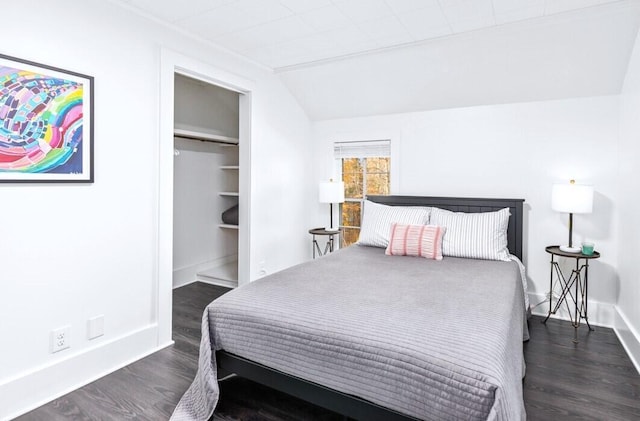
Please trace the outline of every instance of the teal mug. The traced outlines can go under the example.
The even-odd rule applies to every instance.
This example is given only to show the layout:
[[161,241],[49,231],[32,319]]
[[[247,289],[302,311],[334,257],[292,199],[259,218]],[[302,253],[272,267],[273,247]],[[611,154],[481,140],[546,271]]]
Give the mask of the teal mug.
[[593,255],[594,251],[594,243],[588,242],[583,242],[582,245],[582,254],[589,256]]

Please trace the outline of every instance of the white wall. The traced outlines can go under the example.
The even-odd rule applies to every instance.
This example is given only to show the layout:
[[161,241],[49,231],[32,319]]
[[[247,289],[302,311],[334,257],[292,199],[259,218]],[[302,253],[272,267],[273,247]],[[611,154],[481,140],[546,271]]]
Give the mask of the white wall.
[[238,203],[238,198],[218,195],[222,191],[238,191],[238,171],[226,171],[219,168],[223,165],[238,165],[238,147],[194,140],[187,140],[175,138],[175,146],[179,153],[174,160],[173,266],[173,288],[196,281],[196,272],[226,263],[225,258],[237,259],[238,251],[238,230],[220,229],[222,212]]
[[618,270],[620,281],[620,288],[618,292],[618,316],[616,327],[619,335],[635,362],[637,368],[640,372],[640,268],[637,264],[640,260],[640,223],[637,218],[640,213],[640,150],[640,33],[639,33],[633,50],[621,96],[619,166],[619,197],[617,205],[620,223],[618,234]]
[[[580,182],[593,184],[596,191],[593,214],[574,216],[574,241],[579,242],[585,238],[593,240],[603,257],[591,265],[589,292],[591,322],[609,325],[613,324],[613,305],[616,301],[619,289],[616,271],[618,245],[614,215],[617,195],[617,132],[619,103],[617,96],[474,107],[316,122],[314,128],[317,180],[332,176],[331,144],[334,140],[390,138],[395,145],[392,154],[392,194],[448,196],[524,198],[525,202],[524,263],[528,266],[529,288],[533,305],[542,299],[549,288],[549,256],[544,250],[546,245],[566,243],[568,235],[568,216],[551,211],[550,197],[552,184],[574,178]],[[547,307],[539,306],[538,311],[546,311]]]
[[[6,220],[0,227],[0,254],[2,258],[0,289],[0,419],[16,415],[161,347],[157,332],[158,251],[158,195],[159,81],[160,51],[162,46],[254,81],[252,96],[252,149],[251,246],[270,272],[308,259],[308,208],[312,198],[306,187],[315,183],[305,163],[310,161],[310,127],[306,116],[284,87],[270,72],[104,1],[61,0],[56,2],[32,1],[26,27],[23,19],[5,19],[2,30],[16,35],[1,44],[2,53],[95,76],[95,183],[88,185],[0,185],[0,200]],[[71,348],[56,354],[49,354],[49,330],[67,324],[71,324]],[[90,342],[86,338],[86,319],[99,314],[105,315],[105,336]],[[24,7],[16,2],[3,5],[3,16],[24,16]],[[251,278],[258,277],[258,261],[251,261]]]
[[278,103],[281,87],[274,84],[262,90],[261,95],[253,95],[254,109],[260,110],[253,113],[254,128],[253,132],[251,172],[252,200],[251,226],[253,231],[258,230],[260,235],[252,235],[251,248],[251,273],[253,278],[272,273],[311,258],[311,239],[307,230],[313,226],[311,211],[317,205],[317,194],[312,188],[317,184],[313,176],[312,168],[313,156],[311,127],[293,100],[286,107]]

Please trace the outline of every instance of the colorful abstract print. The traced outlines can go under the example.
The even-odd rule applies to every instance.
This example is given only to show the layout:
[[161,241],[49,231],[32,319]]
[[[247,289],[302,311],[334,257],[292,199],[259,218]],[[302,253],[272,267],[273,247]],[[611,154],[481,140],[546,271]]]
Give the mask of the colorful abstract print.
[[24,70],[0,66],[0,172],[76,174],[83,172],[82,146],[83,134],[83,87],[81,83]]

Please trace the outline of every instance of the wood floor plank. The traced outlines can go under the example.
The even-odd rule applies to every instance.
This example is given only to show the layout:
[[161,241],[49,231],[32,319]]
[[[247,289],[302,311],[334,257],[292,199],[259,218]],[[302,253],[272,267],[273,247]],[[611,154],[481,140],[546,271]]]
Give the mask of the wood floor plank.
[[[640,376],[629,359],[612,329],[596,327],[596,332],[589,332],[583,325],[578,332],[579,344],[572,343],[574,330],[568,322],[551,319],[545,324],[540,323],[542,318],[533,316],[529,322],[531,339],[523,345],[528,374],[523,381],[525,406],[529,420],[604,420],[623,421],[640,419]],[[209,302],[229,290],[202,283],[195,283],[174,290],[173,311],[174,346],[164,349],[45,405],[17,419],[21,421],[96,420],[167,420],[179,399],[190,384],[196,372],[202,312]],[[330,421],[342,419],[339,415],[244,379],[235,377],[221,382],[221,399],[212,419],[218,421],[274,421],[313,420]]]

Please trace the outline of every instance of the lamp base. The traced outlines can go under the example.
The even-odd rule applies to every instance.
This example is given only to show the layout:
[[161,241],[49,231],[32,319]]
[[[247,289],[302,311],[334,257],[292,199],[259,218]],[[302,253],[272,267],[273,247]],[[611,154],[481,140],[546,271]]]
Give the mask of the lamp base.
[[559,247],[560,250],[565,252],[572,253],[579,253],[581,252],[581,248],[579,247],[572,247],[565,245]]

